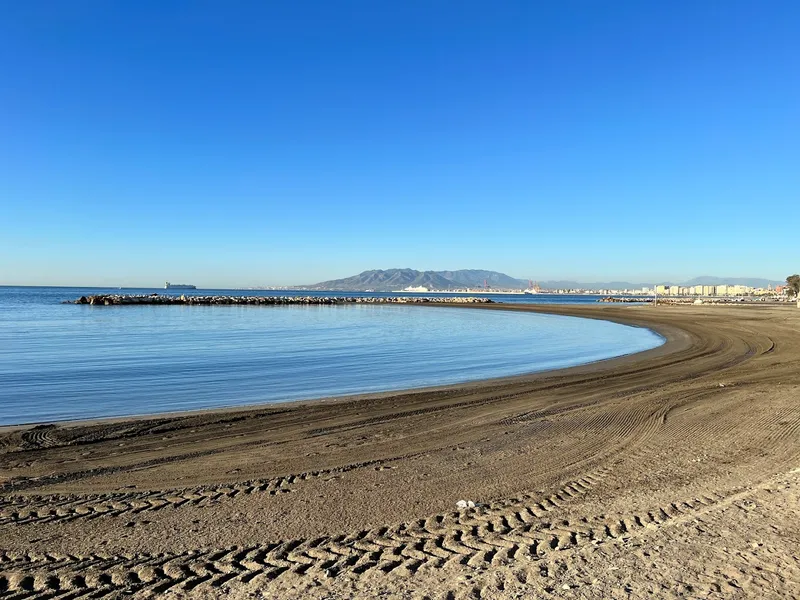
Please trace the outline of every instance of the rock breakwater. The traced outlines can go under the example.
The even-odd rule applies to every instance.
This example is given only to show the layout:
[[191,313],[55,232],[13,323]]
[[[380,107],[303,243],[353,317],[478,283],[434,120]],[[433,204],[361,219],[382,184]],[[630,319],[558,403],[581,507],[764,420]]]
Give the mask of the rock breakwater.
[[597,302],[606,303],[652,303],[652,298],[648,297],[632,296],[609,296],[597,300]]
[[339,296],[227,296],[184,295],[178,296],[152,294],[148,295],[103,294],[99,295],[83,296],[76,300],[65,302],[72,304],[85,304],[97,306],[138,305],[255,305],[262,306],[285,305],[329,305],[352,304],[457,304],[494,303],[492,299],[476,297],[361,297]]

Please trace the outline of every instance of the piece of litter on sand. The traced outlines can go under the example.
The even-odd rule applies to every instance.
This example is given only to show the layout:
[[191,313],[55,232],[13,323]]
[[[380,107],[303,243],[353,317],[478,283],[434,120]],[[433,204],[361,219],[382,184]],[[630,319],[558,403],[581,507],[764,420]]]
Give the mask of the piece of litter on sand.
[[475,502],[471,500],[459,500],[456,504],[456,505],[459,509],[474,508],[477,506]]
[[725,384],[723,383],[719,383],[719,387],[724,388],[725,386]]

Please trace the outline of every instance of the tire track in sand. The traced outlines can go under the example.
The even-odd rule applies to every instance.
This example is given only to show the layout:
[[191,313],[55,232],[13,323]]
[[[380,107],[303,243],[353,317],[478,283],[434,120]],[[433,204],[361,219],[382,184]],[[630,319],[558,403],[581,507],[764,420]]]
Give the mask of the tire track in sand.
[[0,497],[0,525],[22,525],[36,523],[53,523],[66,522],[82,519],[90,520],[102,517],[110,517],[158,511],[167,508],[178,508],[184,506],[204,506],[238,496],[262,493],[271,496],[292,492],[299,485],[308,480],[335,476],[359,469],[372,467],[377,468],[389,462],[411,458],[415,455],[365,461],[328,469],[322,469],[277,477],[224,484],[139,492],[119,492],[88,494],[8,495]]
[[722,503],[734,501],[742,493],[702,495],[620,518],[600,516],[570,520],[558,517],[560,510],[568,503],[585,495],[608,474],[609,470],[600,470],[569,482],[550,495],[536,497],[526,495],[474,509],[441,514],[407,523],[361,531],[354,534],[282,541],[244,548],[232,547],[215,551],[195,551],[172,554],[100,555],[80,556],[0,554],[0,593],[5,598],[17,600],[56,598],[64,600],[84,597],[101,598],[123,593],[162,593],[172,589],[190,591],[201,586],[220,589],[229,583],[263,585],[289,574],[306,578],[323,578],[345,573],[357,577],[378,574],[410,575],[421,569],[439,568],[454,564],[475,567],[503,565],[520,560],[538,561],[562,552],[627,536],[633,533],[691,518]]

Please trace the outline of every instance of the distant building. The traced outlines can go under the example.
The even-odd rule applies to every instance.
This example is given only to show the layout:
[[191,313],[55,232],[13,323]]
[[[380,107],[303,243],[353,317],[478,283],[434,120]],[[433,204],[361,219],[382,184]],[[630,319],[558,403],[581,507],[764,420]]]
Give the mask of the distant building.
[[732,286],[734,290],[734,295],[738,296],[745,295],[749,294],[750,290],[751,289],[746,286],[740,285],[734,285],[736,286]]
[[[741,285],[722,284],[716,285],[705,285],[683,286],[660,284],[656,284],[654,288],[655,293],[660,296],[684,296],[725,297],[748,296],[757,295],[761,296],[774,295],[779,295],[785,290],[785,286],[776,286],[773,291],[769,286],[766,288],[754,288],[749,286]],[[652,293],[653,290],[643,288],[641,293]]]

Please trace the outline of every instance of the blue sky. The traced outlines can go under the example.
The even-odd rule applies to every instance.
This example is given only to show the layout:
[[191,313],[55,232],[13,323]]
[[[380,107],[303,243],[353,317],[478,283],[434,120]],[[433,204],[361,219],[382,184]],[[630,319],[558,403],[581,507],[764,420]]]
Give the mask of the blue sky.
[[800,221],[800,2],[674,1],[431,2],[427,1],[260,2],[59,0],[0,4],[0,284],[157,285],[166,279],[213,287],[308,283],[374,268],[407,267],[426,269],[486,268],[541,280],[680,280],[699,275],[783,277],[800,269],[796,230]]

